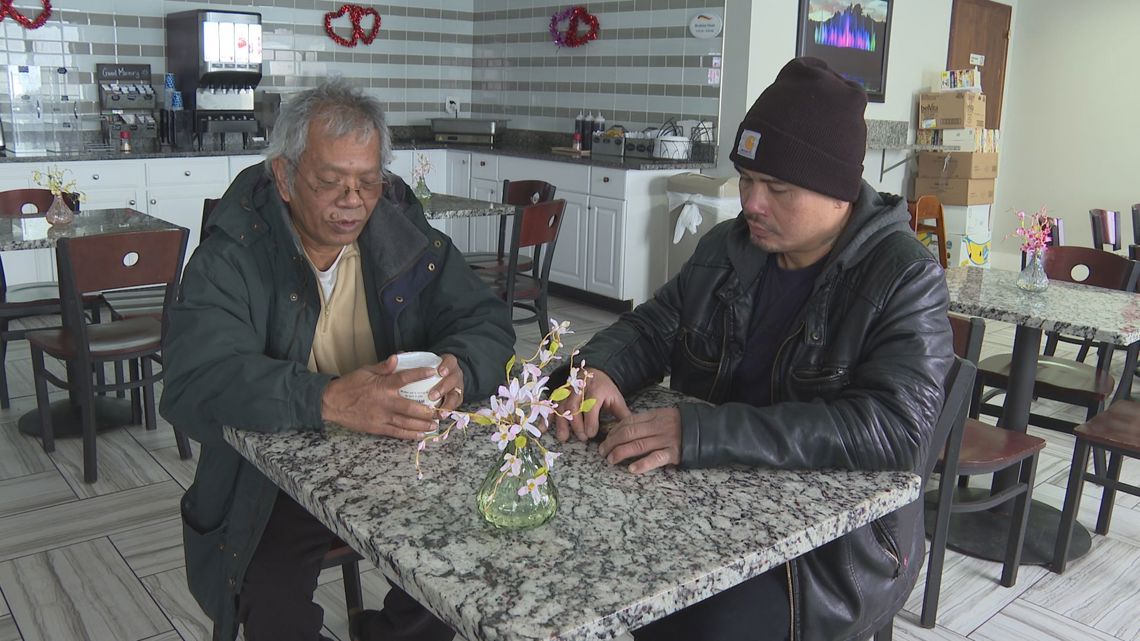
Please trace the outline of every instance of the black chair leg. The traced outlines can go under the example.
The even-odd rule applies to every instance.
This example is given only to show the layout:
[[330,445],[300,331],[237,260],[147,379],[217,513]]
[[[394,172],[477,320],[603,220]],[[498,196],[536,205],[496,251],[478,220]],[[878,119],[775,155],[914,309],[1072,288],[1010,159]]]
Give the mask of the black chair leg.
[[874,636],[874,641],[893,641],[893,619],[892,621],[876,632]]
[[1066,567],[1068,551],[1071,540],[1073,527],[1079,507],[1083,489],[1085,471],[1088,465],[1089,451],[1089,445],[1087,441],[1078,437],[1075,444],[1074,451],[1061,518],[1058,528],[1058,532],[1051,569],[1058,574],[1063,573]]
[[6,368],[6,357],[8,342],[6,335],[8,328],[8,321],[4,320],[0,325],[0,409],[10,409],[10,398]]
[[[135,425],[143,423],[141,396],[139,387],[135,387],[130,390],[131,410],[131,424]],[[132,383],[136,383],[141,380],[138,360],[131,359],[128,364],[129,378]],[[147,430],[152,428],[148,425]]]
[[77,386],[77,392],[80,397],[83,439],[84,483],[95,483],[98,477],[97,458],[96,419],[94,409],[94,394],[90,379],[83,378]]
[[948,532],[954,497],[954,485],[953,480],[956,475],[944,473],[940,477],[939,495],[934,530],[931,537],[930,554],[927,571],[920,622],[923,627],[930,628],[935,627]]
[[342,571],[346,604],[350,616],[356,612],[363,610],[363,596],[358,561],[355,560],[342,564]]
[[1027,526],[1038,456],[1034,454],[1021,462],[1020,482],[1025,486],[1024,491],[1015,499],[1010,518],[1010,530],[1001,578],[1001,586],[1012,587],[1016,582],[1024,544],[1025,530]]
[[[1107,535],[1109,530],[1111,518],[1115,500],[1116,490],[1112,485],[1104,485],[1102,492],[1101,502],[1095,532],[1101,535]],[[1113,452],[1109,460],[1107,474],[1107,478],[1113,481],[1119,481],[1124,457],[1118,452]]]
[[[115,381],[117,384],[121,384],[125,381],[124,373],[124,369],[122,361],[115,361],[114,369],[115,371]],[[116,398],[125,398],[125,390],[121,389],[116,391]]]
[[[154,383],[146,383],[142,385],[143,408],[146,430],[151,431],[157,429],[157,424],[155,406]],[[150,380],[153,375],[153,368],[152,361],[144,356],[141,360],[142,374],[142,381]]]
[[45,361],[43,352],[33,346],[31,352],[38,413],[40,420],[40,432],[44,452],[54,452],[54,433],[50,408],[50,400],[48,396]]

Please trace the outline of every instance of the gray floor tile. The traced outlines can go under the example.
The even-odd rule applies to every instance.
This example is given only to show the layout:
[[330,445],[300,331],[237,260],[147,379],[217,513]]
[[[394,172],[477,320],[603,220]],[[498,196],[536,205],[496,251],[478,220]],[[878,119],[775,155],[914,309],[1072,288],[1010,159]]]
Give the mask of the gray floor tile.
[[99,480],[91,484],[83,482],[83,444],[80,438],[56,439],[56,451],[51,454],[64,478],[80,497],[85,498],[108,494],[170,480],[170,476],[157,461],[124,430],[116,429],[98,434],[96,441],[96,457]]
[[[0,561],[6,560],[129,530],[148,524],[179,516],[179,502],[183,490],[171,480],[140,488],[0,518]],[[0,583],[0,588],[7,587]]]
[[968,641],[968,638],[945,628],[939,625],[932,629],[927,629],[920,626],[918,615],[904,611],[895,616],[894,623],[893,641]]
[[0,616],[0,641],[21,641],[21,636],[17,624],[12,616]]
[[141,577],[183,567],[185,562],[183,547],[181,517],[163,520],[109,536],[110,540],[137,576]]
[[197,442],[191,441],[192,458],[186,459],[181,459],[176,445],[152,450],[150,453],[162,468],[184,488],[188,488],[193,481],[198,459],[199,446]]
[[55,472],[55,466],[51,459],[43,450],[40,441],[20,433],[15,422],[0,423],[0,479],[9,479],[47,471]]
[[187,587],[185,571],[180,568],[144,577],[141,580],[167,618],[172,622],[175,629],[184,641],[211,641],[213,624],[194,600]]
[[15,620],[25,641],[60,641],[98,639],[115,639],[130,641],[151,637],[171,629],[170,622],[166,619],[126,564],[106,539],[96,539],[0,563],[0,580]]
[[53,470],[0,481],[0,518],[26,511],[76,500],[76,495],[57,471]]
[[1114,641],[1116,638],[1022,599],[1012,603],[976,630],[969,638],[975,641],[1039,641],[1043,639],[1058,641]]
[[[314,599],[324,609],[324,624],[339,640],[348,641],[348,620],[343,589],[343,583],[340,579],[319,586]],[[360,573],[365,607],[369,609],[381,609],[383,600],[389,589],[388,581],[376,569]]]
[[1124,542],[1109,540],[1102,542],[1096,553],[1071,562],[1063,575],[1051,574],[1027,590],[1024,596],[1025,601],[1115,637],[1123,639],[1140,639],[1140,618],[1137,614],[1137,596],[1140,592],[1140,547]]
[[142,641],[183,641],[181,635],[176,631],[173,630],[144,640]]

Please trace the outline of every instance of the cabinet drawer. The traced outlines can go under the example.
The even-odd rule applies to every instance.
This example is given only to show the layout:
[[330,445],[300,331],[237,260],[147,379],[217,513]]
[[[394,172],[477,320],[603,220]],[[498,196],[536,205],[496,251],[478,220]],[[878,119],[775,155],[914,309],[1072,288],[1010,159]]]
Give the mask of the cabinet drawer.
[[61,163],[62,167],[72,172],[67,178],[76,180],[77,186],[81,191],[96,190],[111,188],[143,188],[145,181],[145,166],[142,160],[123,160],[88,161]]
[[590,194],[619,199],[625,199],[625,170],[594,167],[592,171],[590,183]]
[[147,185],[176,185],[180,184],[228,182],[228,163],[225,157],[213,157],[211,158],[181,158],[148,162],[146,168]]
[[496,180],[498,179],[498,156],[474,153],[471,156],[471,177]]

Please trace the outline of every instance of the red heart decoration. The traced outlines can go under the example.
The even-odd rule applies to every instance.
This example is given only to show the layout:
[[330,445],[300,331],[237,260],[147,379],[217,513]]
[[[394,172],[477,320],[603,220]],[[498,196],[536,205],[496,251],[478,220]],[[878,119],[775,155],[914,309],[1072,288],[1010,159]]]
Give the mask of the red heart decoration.
[[52,12],[50,0],[42,0],[43,11],[34,19],[29,19],[12,6],[15,0],[0,0],[0,21],[10,15],[17,22],[28,29],[36,29],[44,25],[50,17]]
[[[382,20],[380,14],[373,8],[346,4],[341,6],[338,11],[326,13],[324,17],[325,29],[330,38],[339,44],[346,47],[355,47],[360,40],[369,45],[374,41],[380,29]],[[352,25],[351,39],[345,38],[336,33],[332,25],[332,21],[345,15],[349,14]],[[362,18],[372,16],[373,22],[370,30],[366,33],[361,23]]]
[[[578,47],[598,38],[599,24],[598,18],[589,12],[582,6],[577,6],[552,15],[549,28],[552,37],[557,47]],[[583,20],[591,27],[585,35],[578,33],[579,26]],[[560,31],[559,24],[568,18],[567,29],[565,33]]]

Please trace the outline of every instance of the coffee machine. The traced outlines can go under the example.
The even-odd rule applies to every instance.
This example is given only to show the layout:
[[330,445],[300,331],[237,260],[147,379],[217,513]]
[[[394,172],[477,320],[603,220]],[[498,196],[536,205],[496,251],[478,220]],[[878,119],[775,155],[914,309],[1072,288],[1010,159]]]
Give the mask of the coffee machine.
[[255,134],[259,127],[254,111],[254,90],[262,78],[262,34],[260,13],[219,11],[199,9],[168,14],[166,18],[167,54],[167,71],[174,73],[179,82],[185,109],[191,113],[198,149],[204,145],[225,150],[227,134],[242,133],[242,147],[248,146],[251,134]]

